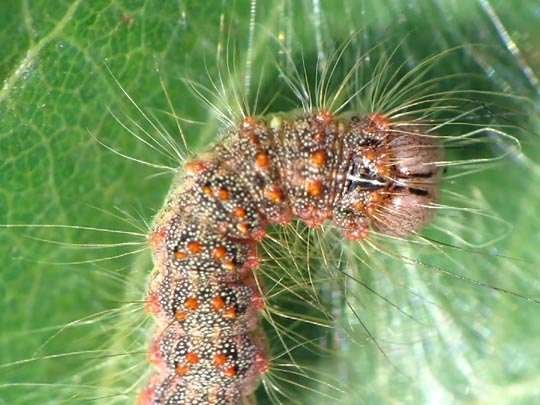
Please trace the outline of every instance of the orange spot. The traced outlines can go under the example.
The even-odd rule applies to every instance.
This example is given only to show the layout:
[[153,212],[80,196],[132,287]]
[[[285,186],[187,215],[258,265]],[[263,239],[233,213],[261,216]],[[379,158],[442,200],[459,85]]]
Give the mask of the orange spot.
[[215,248],[213,252],[213,257],[216,259],[220,259],[224,257],[226,255],[227,251],[225,247],[223,246],[219,246]]
[[265,151],[261,151],[256,154],[255,159],[255,163],[257,167],[261,168],[265,168],[269,166],[270,162],[270,160],[267,152]]
[[187,257],[187,253],[183,251],[176,251],[175,250],[174,255],[177,260],[181,260]]
[[243,222],[237,224],[237,228],[241,233],[246,234],[249,232],[249,228],[247,224]]
[[213,194],[212,188],[208,185],[204,185],[202,188],[202,190],[205,195],[212,196]]
[[236,319],[237,317],[237,315],[236,308],[232,307],[231,308],[227,308],[224,312],[224,317],[228,319]]
[[259,141],[259,140],[256,134],[252,132],[250,132],[249,135],[249,140],[250,144],[255,145],[257,145]]
[[150,315],[155,315],[160,311],[161,307],[159,303],[158,295],[154,293],[153,293],[149,295],[145,301],[145,305],[144,306],[145,312],[149,314]]
[[365,207],[364,202],[362,201],[357,201],[353,206],[353,208],[357,211],[363,211]]
[[208,167],[209,161],[199,160],[192,160],[194,161],[187,162],[185,166],[185,170],[188,174],[193,175],[197,175]]
[[229,270],[231,271],[235,269],[235,265],[232,259],[227,259],[222,262],[222,266],[227,270]]
[[373,216],[376,212],[378,208],[378,206],[384,202],[384,196],[380,193],[376,191],[371,194],[367,206],[367,214]]
[[382,177],[386,177],[390,174],[390,170],[388,166],[385,164],[379,164],[381,165],[377,165],[376,168],[378,175]]
[[228,377],[234,377],[236,374],[236,370],[235,368],[231,366],[223,370],[224,374]]
[[388,155],[384,154],[383,155],[383,156],[378,159],[376,166],[377,173],[382,177],[388,176],[390,173],[390,165],[388,161],[389,160]]
[[202,249],[202,247],[200,243],[196,241],[190,241],[187,246],[189,251],[194,254],[196,254],[201,253]]
[[235,215],[237,217],[241,218],[245,217],[247,213],[245,208],[241,207],[238,207],[233,210],[233,215]]
[[256,127],[258,123],[258,119],[253,116],[247,116],[241,120],[240,125],[243,129],[250,129]]
[[147,388],[139,394],[137,401],[137,405],[150,405],[154,403],[153,399],[155,390],[153,387],[148,387],[150,388]]
[[180,311],[176,311],[174,315],[175,319],[175,320],[182,321],[186,319],[188,314],[187,311],[186,311],[178,310]]
[[272,185],[265,187],[264,194],[264,196],[273,203],[280,203],[282,200],[282,194],[281,190],[278,186]]
[[222,297],[220,296],[215,296],[212,300],[211,304],[214,309],[217,310],[218,310],[222,309],[225,305],[225,303]]
[[363,153],[365,157],[369,160],[375,160],[377,157],[377,153],[375,150],[371,149],[368,149],[363,152]]
[[322,182],[319,180],[309,180],[307,184],[307,192],[309,196],[314,197],[319,197],[322,193]]
[[175,370],[178,375],[184,375],[188,373],[189,372],[189,368],[187,365],[178,363],[180,364],[178,364],[176,365]]
[[326,161],[326,154],[324,150],[318,150],[313,153],[312,154],[310,158],[312,164],[318,167],[321,167],[325,165]]
[[371,124],[374,125],[377,130],[385,131],[389,129],[389,120],[385,115],[378,113],[373,113],[368,115],[368,120],[370,120]]
[[331,112],[324,110],[320,110],[316,115],[316,119],[321,122],[326,124],[330,122],[333,118],[333,114]]
[[225,201],[229,199],[230,198],[230,194],[228,190],[225,188],[220,188],[218,194],[219,199]]
[[165,233],[165,231],[164,226],[163,228],[155,232],[154,232],[149,236],[148,241],[150,246],[153,250],[157,250],[161,244],[163,238]]
[[191,353],[187,353],[185,357],[188,362],[194,364],[199,362],[199,358],[198,354],[194,352],[189,352]]
[[189,309],[190,310],[195,310],[198,308],[199,304],[199,302],[197,298],[193,297],[190,297],[186,299],[184,303],[185,307]]
[[226,355],[222,353],[219,353],[215,355],[213,359],[213,362],[215,366],[220,366],[226,363],[227,359],[227,357]]

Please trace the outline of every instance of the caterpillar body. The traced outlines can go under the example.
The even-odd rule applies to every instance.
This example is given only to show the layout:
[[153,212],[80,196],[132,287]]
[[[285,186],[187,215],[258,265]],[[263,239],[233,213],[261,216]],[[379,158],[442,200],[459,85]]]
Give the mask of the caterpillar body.
[[[22,18],[12,18],[7,34],[27,29],[33,44],[23,44],[21,59],[5,58],[7,78],[0,100],[2,107],[2,226],[31,230],[2,229],[0,237],[7,248],[2,258],[3,333],[0,366],[0,402],[128,404],[186,403],[376,403],[535,402],[538,352],[529,302],[499,292],[498,286],[532,297],[538,296],[536,274],[526,263],[535,263],[536,208],[539,195],[530,185],[538,181],[537,151],[527,132],[537,113],[528,104],[519,49],[501,42],[490,22],[509,15],[502,4],[491,14],[489,1],[466,3],[419,1],[413,5],[384,1],[242,1],[209,7],[203,2],[150,2],[140,1],[102,5],[76,1],[49,36],[49,19],[39,20],[41,2],[21,2]],[[186,164],[186,155],[216,140],[218,120],[228,127],[224,142]],[[529,10],[508,32],[533,33]],[[202,97],[216,108],[202,108],[185,86],[209,89]],[[156,266],[145,300],[149,264],[148,238]],[[163,210],[163,195],[170,183],[163,172],[177,175]],[[525,140],[523,155],[512,136]],[[161,209],[150,228],[145,221]],[[487,165],[507,155],[504,164]]]
[[150,240],[154,256],[155,267],[147,299],[147,310],[156,316],[158,323],[149,356],[157,366],[157,373],[140,399],[142,404],[246,404],[260,374],[268,369],[267,355],[257,313],[264,304],[257,269],[256,243],[263,238],[266,224],[287,224],[295,217],[314,227],[330,220],[348,239],[364,239],[371,227],[386,234],[403,234],[416,231],[431,219],[441,171],[437,165],[442,159],[442,145],[434,136],[423,135],[417,127],[391,122],[380,114],[361,115],[352,113],[335,116],[324,110],[287,119],[277,114],[266,118],[245,117],[239,126],[231,130],[227,141],[214,147],[210,154],[187,163],[180,179],[176,181],[162,210],[155,220]]

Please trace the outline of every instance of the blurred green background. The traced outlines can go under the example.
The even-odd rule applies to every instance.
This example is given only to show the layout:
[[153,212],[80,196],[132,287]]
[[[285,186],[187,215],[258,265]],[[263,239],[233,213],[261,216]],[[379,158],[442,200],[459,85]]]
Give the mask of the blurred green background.
[[[540,403],[540,360],[538,304],[440,274],[437,267],[534,298],[539,298],[538,266],[540,182],[537,109],[540,67],[538,50],[540,3],[536,1],[411,0],[259,1],[254,9],[249,1],[100,1],[7,1],[0,2],[0,74],[4,81],[0,93],[0,224],[43,224],[74,225],[144,233],[148,222],[161,206],[172,176],[156,176],[156,170],[116,155],[98,142],[136,159],[174,167],[176,160],[156,152],[129,134],[122,124],[139,133],[156,134],[155,122],[179,141],[177,118],[190,145],[199,150],[217,138],[220,122],[185,85],[184,79],[209,85],[208,75],[216,77],[219,50],[235,49],[234,77],[246,78],[245,60],[252,60],[251,98],[260,82],[262,105],[279,89],[284,97],[270,105],[270,112],[292,107],[284,80],[279,80],[276,64],[286,70],[288,65],[328,57],[324,52],[360,31],[354,40],[366,50],[384,41],[391,48],[401,43],[396,59],[413,63],[457,45],[482,44],[481,48],[455,53],[431,73],[450,76],[445,85],[518,95],[524,97],[481,112],[479,122],[510,124],[509,132],[522,142],[523,154],[516,152],[492,168],[457,180],[451,187],[473,206],[483,206],[498,219],[457,213],[441,224],[454,224],[458,237],[463,229],[474,244],[494,240],[477,249],[451,238],[460,249],[420,249],[401,244],[399,253],[431,266],[381,258],[367,266],[357,263],[358,278],[413,317],[409,318],[356,283],[348,295],[386,355],[370,342],[347,308],[338,317],[359,333],[353,344],[337,331],[332,337],[339,353],[311,360],[310,366],[344,383],[343,394],[317,383],[311,388],[338,398],[340,403],[458,403],[523,404]],[[142,246],[99,247],[94,245],[145,240],[141,237],[69,228],[0,228],[1,263],[0,282],[0,403],[133,403],[147,366],[143,352],[150,323],[137,310],[151,266],[146,253],[123,255]],[[306,389],[280,398],[283,403],[327,403],[332,400]],[[121,88],[138,104],[149,120],[128,100]],[[171,112],[163,87],[167,89],[176,117]],[[513,227],[505,239],[496,239],[507,231],[506,223]],[[452,73],[474,73],[467,80]],[[114,310],[127,302],[134,304],[121,311]],[[250,31],[250,14],[257,22]],[[260,403],[269,402],[261,391]]]

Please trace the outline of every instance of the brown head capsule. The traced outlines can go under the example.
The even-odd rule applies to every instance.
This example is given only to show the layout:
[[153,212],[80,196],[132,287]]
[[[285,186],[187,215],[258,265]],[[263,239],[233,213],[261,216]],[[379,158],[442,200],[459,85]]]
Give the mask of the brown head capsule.
[[419,230],[431,220],[435,212],[433,204],[437,201],[442,169],[438,164],[443,158],[443,148],[440,140],[433,136],[415,133],[416,127],[399,133],[393,132],[388,137],[388,158],[389,173],[387,177],[388,183],[384,201],[373,216],[375,227],[382,232],[389,234],[400,234],[413,232]]
[[372,117],[352,117],[349,136],[351,144],[344,147],[344,153],[351,156],[344,179],[343,191],[335,203],[334,217],[338,226],[344,230],[345,236],[354,239],[360,239],[367,235],[366,228],[370,225],[380,232],[391,235],[399,235],[417,231],[427,224],[434,215],[434,203],[437,199],[438,186],[441,176],[441,169],[438,164],[443,158],[443,149],[440,140],[436,136],[423,134],[420,127],[408,126],[392,127],[391,120],[386,127],[372,124]]

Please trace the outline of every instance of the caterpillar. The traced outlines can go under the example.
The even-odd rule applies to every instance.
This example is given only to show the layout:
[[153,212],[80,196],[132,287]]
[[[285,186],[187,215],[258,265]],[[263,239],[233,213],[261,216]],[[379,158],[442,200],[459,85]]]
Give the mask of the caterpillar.
[[155,268],[148,299],[150,310],[159,320],[151,356],[158,365],[159,371],[153,387],[143,394],[142,404],[234,404],[247,403],[247,397],[254,389],[254,380],[268,368],[256,318],[262,299],[257,285],[255,243],[263,237],[266,224],[288,224],[294,216],[315,227],[329,219],[350,239],[364,239],[370,226],[384,233],[399,234],[417,231],[431,217],[441,170],[436,165],[442,161],[441,143],[432,136],[423,135],[419,128],[388,122],[386,117],[375,114],[364,116],[357,114],[334,117],[329,111],[319,111],[287,120],[275,114],[265,119],[246,117],[231,133],[226,142],[215,147],[210,156],[186,163],[186,176],[177,182],[155,223],[150,242],[154,251]]
[[[535,296],[534,279],[524,262],[482,253],[477,255],[476,250],[506,252],[508,245],[501,243],[492,243],[500,234],[504,224],[477,213],[471,206],[491,205],[486,212],[497,212],[516,228],[514,234],[518,236],[533,235],[531,231],[534,221],[520,221],[518,211],[523,213],[522,219],[531,217],[525,214],[527,205],[523,205],[521,197],[526,195],[530,204],[534,205],[535,193],[527,190],[526,185],[534,184],[535,166],[533,162],[521,160],[521,155],[510,153],[511,159],[500,165],[498,173],[508,172],[497,177],[497,188],[508,190],[508,196],[516,197],[501,204],[491,178],[494,172],[486,170],[487,165],[480,165],[477,175],[454,179],[455,172],[451,166],[441,185],[442,201],[447,201],[449,194],[455,193],[461,200],[463,209],[436,207],[439,214],[424,234],[432,237],[441,244],[417,236],[409,243],[402,242],[400,236],[385,237],[373,232],[364,243],[343,241],[325,227],[323,231],[330,235],[323,251],[311,250],[313,270],[317,264],[324,268],[341,249],[343,268],[350,270],[348,281],[343,289],[336,290],[325,285],[324,274],[310,271],[308,276],[321,277],[317,285],[323,291],[321,299],[339,300],[339,291],[361,315],[357,317],[338,303],[331,307],[332,315],[351,326],[351,330],[340,330],[336,323],[330,323],[333,332],[327,339],[306,335],[296,339],[297,344],[288,343],[289,352],[294,350],[293,356],[299,364],[304,362],[296,347],[307,348],[313,359],[322,354],[326,358],[318,365],[326,377],[319,377],[319,382],[332,373],[336,376],[331,385],[338,385],[334,380],[341,380],[347,385],[345,398],[374,398],[374,403],[397,398],[418,398],[438,394],[445,398],[500,398],[494,383],[493,369],[501,370],[500,364],[513,364],[507,372],[518,370],[521,387],[527,387],[527,377],[533,378],[534,373],[527,373],[520,351],[514,352],[506,342],[516,342],[516,337],[505,336],[504,331],[513,330],[523,344],[529,341],[527,332],[519,326],[531,308],[522,303],[491,291],[483,291],[464,281],[440,280],[435,268],[445,269],[520,291]],[[189,48],[189,34],[208,31],[200,47],[218,45],[217,34],[213,36],[220,26],[219,10],[204,10],[204,5],[196,9],[187,3],[183,8],[170,10],[171,5],[164,6],[163,13],[173,16],[179,24],[167,23],[159,24],[160,28],[150,32],[157,33],[169,39],[169,45],[156,46],[157,59],[167,56],[166,64],[160,59],[160,73],[155,73],[153,62],[143,67],[135,62],[139,47],[131,46],[129,50],[90,47],[81,55],[68,39],[62,38],[43,48],[52,54],[42,53],[38,64],[33,65],[24,81],[14,81],[21,85],[8,94],[3,116],[4,128],[11,126],[14,135],[2,139],[2,157],[5,167],[2,183],[7,190],[26,190],[18,197],[4,199],[2,223],[27,223],[88,224],[96,228],[126,229],[125,225],[108,215],[96,214],[93,205],[109,209],[114,206],[125,207],[141,204],[145,219],[153,216],[152,207],[161,207],[163,193],[168,184],[162,177],[146,182],[139,181],[153,173],[138,165],[112,157],[109,151],[94,142],[88,131],[117,150],[136,155],[141,151],[142,143],[129,138],[116,122],[111,123],[111,113],[131,108],[119,100],[119,88],[103,79],[109,74],[100,75],[97,68],[106,60],[114,74],[136,100],[142,101],[155,113],[155,101],[159,86],[152,78],[163,74],[180,115],[206,123],[200,130],[192,130],[197,124],[181,122],[187,135],[206,133],[214,134],[203,139],[190,139],[201,145],[216,134],[215,122],[197,110],[197,104],[175,78],[185,74],[197,81],[204,81],[207,72],[197,72],[197,68],[204,65],[204,60],[192,56],[197,53]],[[142,375],[149,367],[145,357],[147,336],[137,337],[137,330],[149,330],[151,321],[145,327],[141,309],[146,277],[150,266],[141,259],[133,264],[131,255],[118,258],[111,264],[107,261],[99,261],[99,245],[123,243],[102,231],[93,235],[82,229],[60,229],[51,237],[52,229],[43,228],[40,232],[31,232],[33,237],[61,240],[63,245],[48,245],[32,239],[13,237],[14,230],[1,235],[9,238],[3,246],[10,246],[9,254],[3,257],[5,268],[11,271],[3,274],[6,288],[3,305],[7,309],[5,321],[11,331],[2,338],[9,350],[3,351],[2,370],[9,372],[2,377],[2,399],[9,403],[48,402],[87,400],[99,403],[133,403],[144,383]],[[357,36],[357,44],[365,41],[367,46],[359,46],[352,53],[359,55],[386,35],[377,24],[389,25],[379,7],[365,2],[365,9],[354,2],[346,0],[336,6],[320,2],[303,2],[299,5],[286,1],[273,3],[266,8],[266,4],[257,3],[257,15],[263,26],[255,24],[255,33],[269,29],[280,40],[281,29],[284,33],[282,42],[285,49],[295,48],[296,35],[291,35],[291,27],[298,32],[299,42],[305,50],[307,61],[311,48],[322,62],[328,62],[333,38],[346,38],[365,23],[369,26],[363,34]],[[397,37],[406,32],[411,37],[403,39],[402,50],[409,70],[428,54],[422,47],[439,53],[445,41],[463,43],[480,41],[497,42],[488,32],[489,23],[482,20],[484,13],[472,12],[483,39],[458,30],[459,24],[450,24],[436,12],[426,12],[432,2],[418,2],[423,11],[401,9],[393,11],[394,3],[384,5],[394,21],[405,21],[403,26],[391,24],[396,30]],[[485,83],[489,90],[497,92],[512,88],[514,93],[523,93],[518,69],[513,67],[514,56],[508,56],[496,46],[497,52],[477,50],[456,52],[466,58],[466,65],[456,67],[457,59],[448,58],[448,65],[433,72],[435,77],[471,70],[471,59],[476,59],[478,64],[486,73]],[[520,119],[520,115],[502,116],[498,114],[497,105],[493,106],[493,95],[475,95],[462,103],[455,102],[470,113],[461,117],[456,110],[438,120],[428,120],[432,129],[445,122],[461,122],[468,132],[474,124],[480,129],[493,126],[513,134],[516,128],[500,126],[500,122],[510,123]],[[138,44],[135,39],[138,32],[144,31],[142,22],[149,21],[146,12],[155,13],[154,7],[148,4],[144,12],[127,4],[117,9],[109,9],[91,26],[99,35],[95,38],[130,38],[130,44]],[[445,133],[440,138],[448,148],[447,162],[452,162],[462,156],[476,158],[483,152],[506,152],[511,149],[498,139],[496,133],[485,133],[484,144],[452,145],[451,141],[460,131],[453,132],[451,123],[435,133]],[[303,387],[307,397],[295,391],[283,393],[276,383],[295,380],[294,372],[278,375],[275,359],[271,359],[271,369],[261,377],[267,391],[274,392],[285,402],[309,402],[310,387]],[[302,236],[309,235],[308,243],[313,243],[319,233],[309,231],[305,234],[286,235],[284,230],[276,230],[283,233],[278,243],[283,250],[278,257],[285,251],[289,252],[289,264],[303,261],[301,254],[308,254],[297,245]],[[235,25],[236,18],[246,23],[250,5],[242,3],[238,5],[238,15],[231,16],[224,5],[225,22],[220,30],[224,37],[237,35],[248,43],[248,35]],[[73,80],[74,74],[56,75],[52,72],[64,72],[63,63],[71,55],[80,55],[80,60],[93,62],[78,64],[78,68],[88,80]],[[285,311],[282,307],[272,307],[280,285],[266,282],[261,288],[268,296],[271,307],[260,312]],[[69,106],[81,106],[76,97],[78,91],[88,104],[83,104],[81,109],[72,108],[60,116],[53,114],[42,122],[39,114]],[[431,29],[423,30],[423,35],[416,35],[413,28],[420,15],[431,17],[422,19],[437,26],[432,42]],[[362,289],[360,283],[366,283],[400,309],[414,314],[411,320],[371,293]],[[96,15],[96,9],[79,3],[79,8],[72,21],[87,21],[88,16]],[[270,79],[264,79],[262,86],[269,83],[262,93],[275,94],[276,83],[287,89],[289,85],[270,75]],[[414,383],[402,377],[399,371],[415,370],[418,360],[423,378]],[[522,250],[513,250],[512,257],[530,258],[531,246],[525,243]],[[363,338],[358,326],[358,318],[365,322],[375,338]],[[449,78],[452,87],[477,88],[467,80]],[[28,94],[43,94],[43,104],[22,102]],[[531,391],[524,389],[510,392],[512,398],[531,398]],[[282,50],[276,50],[277,65],[286,70],[290,61],[280,59]],[[307,10],[311,24],[305,24],[305,36],[302,30],[302,10]],[[297,283],[296,291],[315,289],[304,279],[304,284]],[[135,110],[134,132],[139,134],[141,117]],[[502,64],[512,73],[507,76],[497,63],[497,57],[510,62]],[[297,312],[298,318],[306,324],[311,320],[309,313]],[[444,7],[444,15],[460,19],[454,9]],[[47,174],[51,175],[60,193],[56,198],[50,183]],[[497,354],[490,350],[486,359],[482,360],[480,355],[486,347],[497,348]],[[357,21],[353,8],[360,15],[368,14],[373,19],[371,23],[362,18]],[[84,262],[88,264],[60,266],[54,262]],[[374,108],[368,103],[368,108],[354,109],[364,112],[386,110]],[[423,384],[425,375],[431,375],[436,384]],[[139,69],[146,69],[137,79],[132,81],[132,74]],[[158,110],[159,122],[165,122],[171,114],[161,114]],[[299,105],[292,105],[270,111],[289,111]],[[349,83],[364,83],[361,78],[351,76]],[[126,345],[124,339],[134,336],[136,344]],[[261,41],[255,37],[253,51],[260,49]],[[265,11],[273,8],[278,13],[266,18]],[[36,163],[35,169],[27,169],[26,159]],[[103,35],[100,28],[111,29],[112,36]],[[255,66],[251,71],[255,83],[259,70]],[[533,359],[536,352],[531,345],[527,356]],[[145,35],[145,41],[157,41],[157,36]],[[21,356],[30,362],[13,365]],[[303,63],[299,52],[292,57],[298,63]],[[377,62],[373,57],[365,66],[376,66]],[[434,107],[445,95],[435,95]],[[273,357],[284,356],[280,351],[271,350]],[[60,374],[64,371],[63,377],[51,377],[51,370]],[[315,389],[317,395],[326,388],[320,384]],[[160,159],[155,155],[143,155],[143,159]],[[272,335],[268,339],[273,347],[277,339]],[[340,354],[352,361],[335,360]],[[104,249],[106,259],[123,253],[108,254]],[[307,362],[305,369],[315,368],[314,363]],[[394,43],[390,41],[390,50],[402,39],[398,38]],[[166,105],[158,103],[157,110],[167,109]],[[462,338],[456,337],[456,331],[465,331]],[[16,154],[21,147],[30,154]],[[383,346],[385,350],[379,351],[373,341]],[[174,122],[167,131],[176,133]],[[135,235],[125,235],[131,244]],[[176,71],[187,65],[187,73]],[[310,83],[317,83],[318,78],[309,77]],[[369,72],[366,77],[377,77],[377,73]],[[140,234],[142,240],[147,232],[144,228]],[[112,46],[119,42],[112,40],[106,42]],[[394,66],[402,64],[399,55]],[[229,86],[229,78],[223,80],[224,86]],[[380,87],[381,93],[388,93],[387,88]],[[33,124],[22,127],[16,122]],[[274,22],[275,15],[285,16]],[[508,180],[508,173],[512,173],[513,182]],[[459,249],[443,246],[445,242]],[[361,345],[354,350],[354,340]],[[392,360],[381,358],[383,352]],[[343,65],[346,70],[351,68],[345,61]],[[243,81],[246,76],[242,71],[239,75]],[[310,349],[305,342],[311,342],[314,346]],[[186,97],[192,103],[182,104]],[[340,11],[332,18],[333,9]],[[456,162],[456,167],[468,167]],[[268,266],[269,260],[263,258],[264,264]],[[456,369],[466,370],[461,375]],[[50,140],[50,149],[44,148]],[[535,156],[532,148],[528,155]],[[84,23],[77,23],[79,27],[85,27]],[[263,246],[271,245],[267,239]],[[363,249],[368,253],[361,257]],[[292,308],[287,315],[291,319]],[[394,381],[392,387],[386,381]],[[275,396],[272,402],[280,402]],[[256,56],[253,63],[260,62]],[[480,369],[485,371],[488,375],[480,373]],[[466,149],[460,156],[460,149]],[[63,54],[64,58],[54,59]],[[322,323],[319,318],[314,323]],[[422,343],[426,343],[422,353]],[[337,351],[332,351],[333,344]]]

